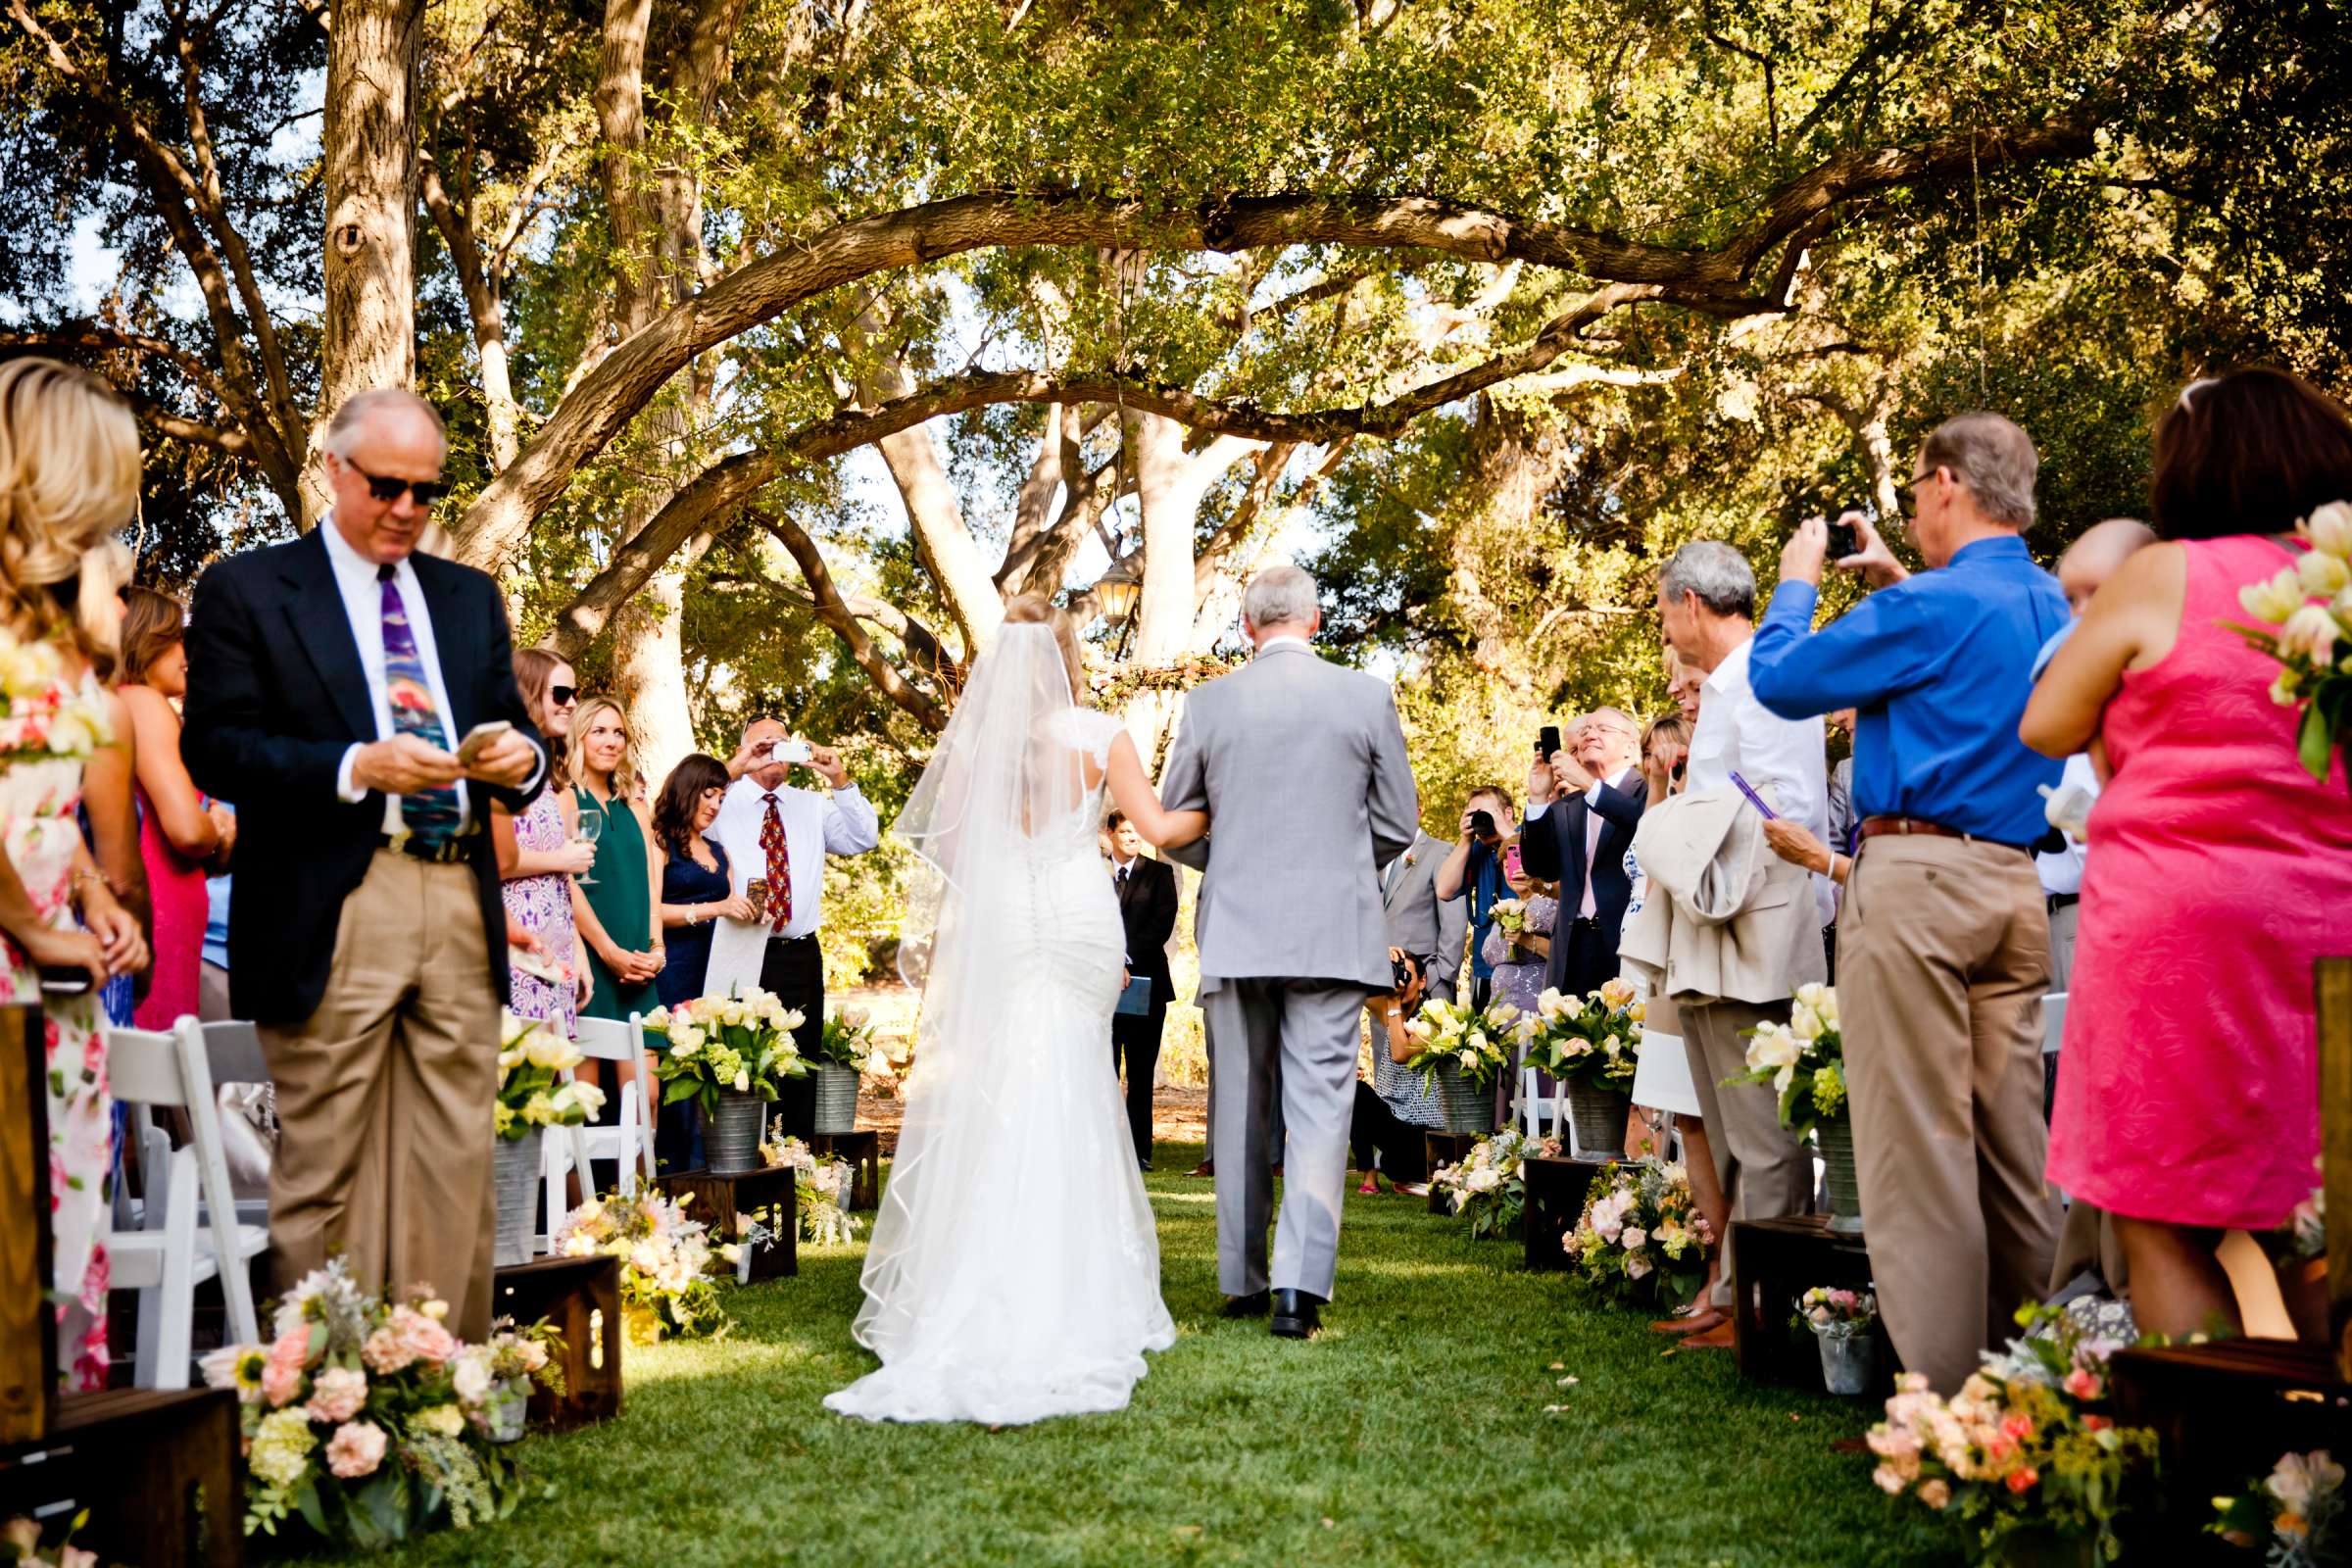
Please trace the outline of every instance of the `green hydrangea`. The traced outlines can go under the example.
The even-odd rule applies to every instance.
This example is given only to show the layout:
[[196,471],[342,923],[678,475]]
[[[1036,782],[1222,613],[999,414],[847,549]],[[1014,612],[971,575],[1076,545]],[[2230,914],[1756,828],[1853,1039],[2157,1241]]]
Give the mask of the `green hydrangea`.
[[1845,1088],[1838,1064],[1830,1063],[1822,1066],[1815,1074],[1812,1085],[1812,1101],[1817,1112],[1824,1118],[1839,1115],[1846,1099]]

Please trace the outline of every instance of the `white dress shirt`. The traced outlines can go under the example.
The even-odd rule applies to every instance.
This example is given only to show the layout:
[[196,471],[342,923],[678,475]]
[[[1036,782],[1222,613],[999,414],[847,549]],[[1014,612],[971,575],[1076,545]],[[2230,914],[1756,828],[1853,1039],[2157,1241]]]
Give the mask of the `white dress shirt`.
[[[877,814],[853,782],[826,795],[781,785],[774,792],[791,868],[792,918],[776,935],[789,939],[813,935],[820,923],[820,901],[826,854],[857,855],[877,848],[879,837]],[[766,876],[766,857],[760,840],[765,819],[767,791],[748,775],[729,785],[711,832],[729,857],[734,893],[744,893],[750,878]]]
[[[1751,637],[1728,653],[1702,685],[1699,716],[1690,745],[1687,777],[1689,790],[1732,789],[1733,771],[1772,802],[1779,815],[1806,827],[1827,845],[1829,841],[1826,737],[1820,718],[1787,720],[1771,712],[1753,694],[1748,675]],[[1824,926],[1836,917],[1835,887],[1827,877],[1814,876],[1815,894]]]
[[[2036,855],[2036,870],[2045,895],[2080,895],[2088,844],[2070,837],[2063,851]],[[2087,753],[2077,753],[2067,759],[2058,787],[2062,791],[2071,786],[2080,787],[2095,799],[2099,792],[2098,778]]]
[[1310,653],[1314,652],[1307,639],[1294,635],[1285,634],[1268,638],[1256,646],[1255,654],[1262,655],[1284,645],[1294,646]]
[[[378,565],[359,554],[342,536],[329,514],[318,523],[358,648],[375,720],[377,741],[396,735],[389,705]],[[454,721],[425,597],[412,562],[404,557],[395,566],[393,575],[444,731],[446,749],[454,753],[463,737],[451,732]],[[364,743],[355,743],[344,754],[337,774],[338,796],[355,805],[368,793],[353,778],[356,755]],[[396,835],[403,832],[402,796],[386,795],[383,832]],[[469,794],[463,778],[455,786],[460,813],[458,831],[465,832],[471,824]]]

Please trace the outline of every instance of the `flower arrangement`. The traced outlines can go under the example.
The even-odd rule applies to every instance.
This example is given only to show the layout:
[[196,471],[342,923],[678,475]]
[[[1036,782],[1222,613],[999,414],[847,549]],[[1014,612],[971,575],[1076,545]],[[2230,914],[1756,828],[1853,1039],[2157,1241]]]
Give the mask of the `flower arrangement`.
[[1105,668],[1089,669],[1088,682],[1096,708],[1114,712],[1133,697],[1145,691],[1180,692],[1229,673],[1241,666],[1242,660],[1224,660],[1208,655],[1194,655],[1166,664],[1124,662]]
[[897,1065],[889,1050],[875,1037],[868,1012],[858,1008],[844,1008],[824,1019],[815,1055],[821,1061],[857,1070],[863,1075],[886,1078],[894,1077]]
[[1432,1001],[1423,1004],[1417,1015],[1406,1023],[1405,1030],[1417,1049],[1402,1065],[1420,1074],[1433,1091],[1439,1067],[1449,1060],[1457,1064],[1466,1078],[1475,1083],[1486,1083],[1510,1062],[1510,1043],[1515,1036],[1519,1010],[1504,1003],[1483,1010],[1454,1003]]
[[2342,1492],[2346,1472],[2326,1449],[2282,1455],[2271,1473],[2236,1496],[2213,1499],[2220,1515],[2207,1529],[2240,1547],[2264,1546],[2266,1568],[2315,1568],[2344,1561],[2345,1554],[2336,1533],[2346,1504]]
[[510,1334],[485,1346],[466,1346],[442,1325],[447,1303],[417,1296],[401,1301],[363,1293],[338,1258],[300,1281],[275,1308],[270,1344],[226,1346],[201,1362],[208,1385],[236,1392],[248,1457],[246,1532],[274,1534],[292,1516],[337,1545],[369,1547],[398,1541],[446,1521],[460,1530],[511,1514],[521,1494],[514,1467],[490,1435],[500,1407],[514,1397],[514,1380],[547,1373],[548,1359],[539,1338]]
[[2281,567],[2273,578],[2240,588],[2239,602],[2261,625],[2237,628],[2250,645],[2277,660],[2282,666],[2270,691],[2275,703],[2304,711],[2298,732],[2298,759],[2315,779],[2325,781],[2337,744],[2352,745],[2352,658],[2339,662],[2338,644],[2352,639],[2352,506],[2341,500],[2318,507],[2296,525],[2296,534],[2310,546],[2294,565]]
[[1522,1020],[1519,1035],[1528,1050],[1527,1060],[1565,1083],[1584,1083],[1616,1092],[1630,1092],[1639,1064],[1640,1029],[1645,1010],[1633,987],[1614,978],[1580,999],[1548,988],[1539,996],[1537,1009]]
[[2112,1560],[2122,1551],[2115,1525],[2132,1504],[2131,1484],[2154,1470],[2158,1441],[2152,1430],[2119,1427],[2102,1409],[2107,1393],[2107,1362],[2121,1343],[2087,1337],[2062,1308],[2029,1307],[2019,1313],[2028,1335],[2001,1352],[1984,1352],[1984,1364],[1949,1401],[1930,1391],[1923,1376],[1905,1373],[1866,1442],[1879,1461],[1871,1479],[1891,1496],[1908,1494],[1933,1510],[1952,1512],[1976,1525],[1980,1563],[2003,1560],[2029,1540],[2087,1544],[2101,1559]]
[[501,1075],[494,1111],[496,1138],[509,1141],[521,1140],[533,1127],[575,1126],[590,1122],[606,1102],[606,1095],[594,1084],[564,1080],[560,1076],[585,1059],[577,1048],[544,1020],[521,1018],[507,1010],[502,1017]]
[[1510,938],[1515,939],[1524,934],[1527,928],[1528,912],[1526,904],[1518,898],[1506,898],[1494,902],[1490,910],[1492,921]]
[[1875,1297],[1872,1292],[1831,1287],[1814,1287],[1801,1298],[1791,1327],[1801,1326],[1820,1338],[1842,1340],[1866,1333],[1877,1320]]
[[65,656],[57,646],[43,641],[24,642],[6,627],[0,627],[0,696],[5,696],[5,712],[0,714],[0,757],[15,761],[50,760],[86,760],[114,739],[107,709],[95,685],[71,680]]
[[589,1201],[569,1213],[555,1239],[553,1251],[565,1256],[612,1255],[621,1259],[620,1294],[632,1336],[642,1342],[656,1341],[666,1332],[684,1338],[718,1337],[732,1327],[709,1273],[713,1255],[705,1225],[684,1215],[686,1200],[670,1200],[647,1189],[631,1198],[613,1196]]
[[100,1568],[96,1553],[71,1544],[73,1537],[87,1523],[88,1509],[77,1511],[57,1543],[44,1545],[42,1524],[27,1516],[17,1516],[0,1523],[0,1563],[22,1568]]
[[1706,1278],[1705,1250],[1712,1235],[1705,1219],[1698,1214],[1685,1166],[1650,1157],[1632,1162],[1612,1162],[1593,1177],[1580,1221],[1562,1242],[1574,1272],[1622,1299],[1681,1305],[1694,1297]]
[[1431,1178],[1433,1188],[1449,1193],[1453,1212],[1468,1218],[1472,1238],[1516,1236],[1524,1210],[1525,1194],[1522,1168],[1525,1158],[1556,1156],[1560,1146],[1555,1139],[1531,1139],[1517,1129],[1505,1129],[1474,1145],[1466,1158],[1458,1164],[1440,1166]]
[[803,1140],[783,1135],[780,1120],[770,1128],[778,1141],[761,1143],[760,1153],[768,1168],[790,1167],[796,1172],[795,1195],[800,1239],[819,1245],[840,1246],[854,1240],[858,1226],[849,1207],[855,1175],[854,1165],[846,1159],[818,1157]]
[[1770,1084],[1778,1097],[1781,1123],[1801,1137],[1821,1123],[1846,1116],[1846,1088],[1842,1073],[1842,1044],[1836,989],[1813,982],[1797,988],[1788,1024],[1767,1022],[1745,1032],[1751,1039],[1745,1054],[1748,1071],[1729,1079],[1726,1083]]
[[794,1043],[793,1033],[805,1021],[802,1012],[786,1008],[774,994],[756,988],[737,996],[696,998],[671,1008],[658,1008],[642,1020],[643,1031],[656,1057],[656,1075],[665,1084],[662,1104],[696,1100],[706,1116],[715,1116],[722,1089],[752,1094],[762,1100],[776,1099],[783,1078],[806,1076],[810,1069]]

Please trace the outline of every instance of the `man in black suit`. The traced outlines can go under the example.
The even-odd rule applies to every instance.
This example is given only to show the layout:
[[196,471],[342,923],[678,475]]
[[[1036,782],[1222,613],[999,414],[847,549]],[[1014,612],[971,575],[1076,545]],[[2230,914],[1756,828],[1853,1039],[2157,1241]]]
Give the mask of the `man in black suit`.
[[1522,863],[1529,876],[1559,884],[1559,905],[1547,975],[1548,984],[1567,994],[1580,997],[1617,976],[1620,934],[1633,886],[1623,864],[1647,800],[1646,786],[1639,766],[1639,735],[1631,718],[1611,707],[1584,715],[1573,728],[1571,748],[1534,765],[1529,778],[1529,807],[1521,837]]
[[499,1013],[509,987],[504,911],[487,817],[493,803],[520,811],[545,780],[548,760],[515,684],[506,608],[494,582],[476,570],[414,552],[440,492],[445,443],[438,415],[411,392],[386,388],[354,396],[329,421],[323,443],[334,511],[299,540],[220,562],[198,583],[186,644],[189,669],[182,755],[198,787],[238,807],[240,834],[228,937],[232,1010],[260,1024],[283,1130],[270,1180],[271,1235],[280,1289],[341,1252],[365,1289],[424,1284],[451,1303],[451,1331],[477,1342],[490,1327],[494,1211],[489,1132],[498,1072]]
[[1113,1073],[1124,1055],[1127,1077],[1126,1105],[1138,1161],[1143,1170],[1152,1170],[1153,1079],[1173,985],[1166,951],[1178,915],[1178,888],[1172,865],[1142,857],[1142,838],[1121,812],[1112,811],[1106,823],[1113,874],[1126,935],[1127,965],[1132,976],[1149,981],[1150,995],[1145,1014],[1115,1013],[1112,1024]]

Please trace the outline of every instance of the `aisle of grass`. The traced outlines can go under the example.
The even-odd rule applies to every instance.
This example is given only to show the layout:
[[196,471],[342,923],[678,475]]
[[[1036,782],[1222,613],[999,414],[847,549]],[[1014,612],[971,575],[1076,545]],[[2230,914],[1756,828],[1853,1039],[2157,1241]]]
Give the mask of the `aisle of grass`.
[[[630,1349],[625,1414],[604,1429],[529,1445],[533,1475],[555,1490],[498,1528],[427,1540],[386,1559],[416,1564],[893,1564],[902,1563],[1370,1565],[1874,1564],[1932,1555],[1944,1538],[1915,1532],[1867,1484],[1867,1460],[1829,1448],[1866,1426],[1860,1407],[1742,1385],[1725,1354],[1662,1357],[1641,1315],[1597,1304],[1566,1277],[1521,1272],[1514,1245],[1475,1244],[1408,1199],[1348,1199],[1338,1306],[1322,1339],[1299,1346],[1218,1316],[1210,1184],[1163,1173],[1149,1179],[1162,1238],[1165,1297],[1181,1332],[1123,1412],[1004,1431],[863,1426],[828,1415],[817,1400],[870,1365],[849,1337],[862,1248],[803,1250],[800,1276],[732,1294],[740,1330],[724,1343]],[[1199,1148],[1161,1147],[1161,1172],[1188,1170]]]

